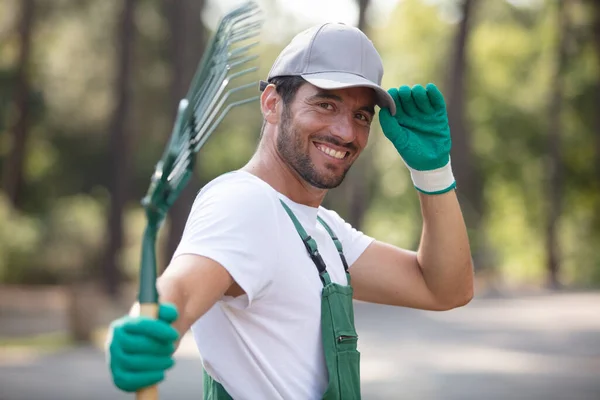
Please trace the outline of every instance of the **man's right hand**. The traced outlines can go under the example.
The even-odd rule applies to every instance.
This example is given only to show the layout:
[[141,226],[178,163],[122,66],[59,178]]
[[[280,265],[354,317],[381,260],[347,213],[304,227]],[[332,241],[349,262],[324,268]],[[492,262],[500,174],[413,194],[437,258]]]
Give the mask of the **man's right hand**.
[[145,387],[153,385],[164,379],[165,371],[174,365],[173,355],[176,343],[179,338],[179,332],[171,325],[178,317],[177,309],[173,304],[159,304],[158,319],[141,316],[126,316],[114,321],[110,327],[107,346],[109,367],[114,384],[120,389],[127,392],[134,392]]

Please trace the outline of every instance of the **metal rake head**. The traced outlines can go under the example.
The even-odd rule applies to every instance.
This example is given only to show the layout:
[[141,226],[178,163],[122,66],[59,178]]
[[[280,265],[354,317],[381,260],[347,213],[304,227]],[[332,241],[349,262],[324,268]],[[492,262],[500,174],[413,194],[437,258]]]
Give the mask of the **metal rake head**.
[[232,81],[236,81],[259,68],[255,66],[249,67],[249,63],[259,56],[248,54],[257,45],[257,41],[247,43],[249,39],[255,38],[260,32],[262,21],[259,8],[254,2],[248,2],[226,14],[220,22],[215,33],[208,44],[185,98],[180,101],[177,115],[170,139],[161,159],[157,164],[152,178],[150,187],[142,202],[148,213],[151,212],[162,220],[189,180],[193,171],[196,154],[232,108],[258,99],[259,96],[242,96],[239,100],[231,101],[231,97],[251,87],[258,87],[256,81],[231,88]]

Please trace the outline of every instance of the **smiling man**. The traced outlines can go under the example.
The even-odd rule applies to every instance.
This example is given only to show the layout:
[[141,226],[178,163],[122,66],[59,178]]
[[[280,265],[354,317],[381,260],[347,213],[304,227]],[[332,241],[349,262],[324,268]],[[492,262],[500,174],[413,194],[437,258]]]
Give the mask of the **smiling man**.
[[[258,150],[244,168],[222,175],[208,184],[198,193],[177,251],[158,284],[161,301],[158,320],[128,315],[112,323],[109,344],[109,364],[113,380],[121,390],[132,391],[162,381],[165,371],[173,365],[172,355],[181,336],[191,328],[204,363],[204,399],[360,399],[360,372],[352,299],[429,310],[447,310],[467,304],[473,296],[473,272],[466,230],[456,195],[449,154],[451,141],[443,96],[434,85],[393,88],[387,91],[380,87],[383,71],[381,59],[370,40],[358,29],[342,24],[322,24],[298,34],[279,56],[262,86],[261,107],[264,121]],[[405,162],[420,197],[423,222],[421,243],[417,252],[402,249],[370,237],[352,228],[337,213],[320,206],[328,190],[337,187],[366,146],[377,105],[383,132]]]

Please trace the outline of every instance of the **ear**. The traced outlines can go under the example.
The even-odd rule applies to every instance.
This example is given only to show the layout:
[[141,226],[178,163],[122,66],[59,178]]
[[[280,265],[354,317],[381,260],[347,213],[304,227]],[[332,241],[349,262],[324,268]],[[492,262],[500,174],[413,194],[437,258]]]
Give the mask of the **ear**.
[[264,119],[269,123],[274,124],[278,124],[279,120],[279,108],[278,106],[282,98],[277,94],[276,89],[274,84],[268,84],[262,93],[260,99],[261,105],[261,109]]

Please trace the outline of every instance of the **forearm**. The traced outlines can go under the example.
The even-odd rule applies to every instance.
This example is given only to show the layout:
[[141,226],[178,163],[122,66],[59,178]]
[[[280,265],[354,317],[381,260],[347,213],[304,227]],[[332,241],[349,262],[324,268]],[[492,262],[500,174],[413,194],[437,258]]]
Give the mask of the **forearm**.
[[[177,288],[178,285],[171,279],[165,279],[164,277],[160,277],[156,283],[160,296],[159,303],[169,303],[174,305],[178,311],[186,309],[187,305],[182,291]],[[175,350],[178,347],[182,336],[187,332],[191,325],[182,318],[180,317],[171,324],[179,332],[179,339],[175,343]],[[129,312],[129,316],[136,316],[140,315],[140,304],[136,301],[132,306]]]
[[420,246],[417,255],[417,259],[428,288],[439,303],[451,308],[466,304],[473,297],[473,269],[470,248],[465,224],[455,191],[452,190],[446,193],[438,195],[428,195],[420,193],[421,208],[423,220],[423,228]]
[[[179,332],[180,338],[188,331],[193,323],[185,314],[189,314],[189,301],[189,296],[185,296],[184,289],[179,284],[177,280],[167,276],[161,276],[157,281],[157,288],[160,295],[160,303],[171,303],[177,308],[179,315],[177,320],[172,323],[173,327]],[[179,340],[176,345],[179,346]]]

